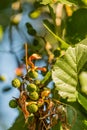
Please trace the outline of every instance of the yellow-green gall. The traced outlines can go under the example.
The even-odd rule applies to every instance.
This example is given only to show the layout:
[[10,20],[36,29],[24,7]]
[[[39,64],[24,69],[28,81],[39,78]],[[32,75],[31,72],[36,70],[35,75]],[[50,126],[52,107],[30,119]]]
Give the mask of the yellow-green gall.
[[11,101],[10,99],[9,106],[12,108],[16,108],[17,106],[17,101],[13,99]]
[[35,80],[35,84],[38,85],[40,85],[40,80]]
[[38,100],[39,96],[37,92],[35,90],[33,93],[32,91],[29,95],[30,99],[33,100]]
[[32,70],[28,72],[28,76],[31,78],[37,78],[38,77],[38,73],[36,71],[32,71]]
[[19,88],[21,85],[21,81],[17,78],[16,78],[12,80],[12,86],[17,87],[15,88]]
[[37,86],[35,84],[31,83],[27,85],[27,90],[30,92],[36,91],[37,90]]
[[34,113],[38,111],[38,106],[36,104],[32,104],[28,106],[27,105],[27,109],[30,113]]

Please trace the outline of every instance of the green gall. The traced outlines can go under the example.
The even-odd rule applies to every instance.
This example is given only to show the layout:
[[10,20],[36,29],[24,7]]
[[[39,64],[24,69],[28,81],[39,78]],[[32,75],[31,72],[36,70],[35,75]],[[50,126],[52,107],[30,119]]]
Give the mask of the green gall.
[[37,86],[35,84],[31,83],[27,85],[27,90],[30,92],[36,91],[37,90]]
[[29,71],[28,74],[29,77],[33,78],[37,78],[38,77],[38,73],[35,71]]
[[14,78],[16,79],[12,80],[12,86],[17,87],[15,88],[19,88],[21,86],[21,82],[18,78]]
[[29,95],[30,99],[33,100],[38,100],[39,96],[37,92],[35,90],[33,93],[32,91]]
[[13,99],[11,101],[10,99],[9,106],[12,108],[16,108],[17,106],[17,101]]
[[28,106],[27,105],[27,109],[30,113],[34,113],[38,111],[38,106],[36,104],[32,104]]
[[38,85],[40,85],[40,80],[35,80],[35,84]]

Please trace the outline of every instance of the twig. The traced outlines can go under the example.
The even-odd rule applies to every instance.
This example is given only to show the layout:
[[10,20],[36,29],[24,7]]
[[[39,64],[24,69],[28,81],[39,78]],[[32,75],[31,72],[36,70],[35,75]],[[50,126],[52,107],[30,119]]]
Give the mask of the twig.
[[27,62],[28,56],[28,50],[27,43],[25,43],[25,56],[26,68],[27,73],[28,71],[28,66]]

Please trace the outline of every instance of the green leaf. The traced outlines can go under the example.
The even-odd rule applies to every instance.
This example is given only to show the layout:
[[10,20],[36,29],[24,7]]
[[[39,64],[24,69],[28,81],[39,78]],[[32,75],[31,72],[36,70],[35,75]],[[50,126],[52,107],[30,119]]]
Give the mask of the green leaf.
[[81,91],[87,95],[87,72],[82,72],[79,77],[80,82],[81,86]]
[[87,8],[81,8],[77,9],[77,10],[73,12],[72,16],[67,19],[66,22],[66,36],[68,40],[68,42],[72,44],[73,42],[73,44],[77,43],[87,37]]
[[44,23],[54,34],[55,32],[55,28],[54,24],[49,21],[46,19],[42,21],[44,22]]
[[87,120],[84,120],[83,122],[87,130]]
[[77,98],[79,103],[81,104],[83,108],[87,111],[87,98],[82,95],[79,93],[78,94],[78,98]]
[[46,84],[44,85],[48,84],[48,83],[51,78],[51,73],[52,75],[51,71],[48,71],[43,79],[42,78],[41,84],[43,85]]
[[87,38],[83,39],[80,43],[79,41],[79,44],[87,45]]
[[76,101],[77,97],[77,93],[78,79],[79,74],[83,69],[84,66],[87,61],[87,46],[81,44],[77,44],[75,48],[71,47],[68,48],[64,56],[57,60],[53,68],[52,75],[52,77],[56,87],[56,90],[58,90],[58,94],[63,98],[67,98],[67,101]]
[[49,24],[48,20],[44,20],[43,23],[43,24],[46,28],[54,37],[55,38],[61,43],[61,48],[68,48],[69,46],[69,44],[68,44],[57,35],[54,33],[53,29]]
[[45,5],[52,3],[52,0],[41,0],[43,1],[39,3]]
[[44,5],[45,5],[57,2],[61,2],[61,3],[70,5],[75,4],[79,3],[78,2],[74,0],[56,0],[55,2],[52,0],[42,0],[42,2],[39,2]]
[[56,24],[56,20],[55,22],[56,18],[56,14],[55,14],[53,9],[50,5],[48,6],[49,8],[52,19],[54,23],[55,26]]
[[87,7],[87,0],[82,0],[82,1]]
[[26,126],[24,117],[22,113],[20,113],[16,120],[10,129],[7,130],[28,130],[27,126]]
[[54,130],[63,130],[62,125],[60,121],[58,121],[58,123],[51,129]]
[[[84,120],[86,120],[86,115],[83,114],[82,111],[81,112],[79,106],[77,109],[76,107],[77,116],[75,120],[73,121],[75,121],[73,127],[69,130],[86,130],[86,128],[84,124]],[[70,114],[70,117],[74,116]],[[77,105],[77,104],[78,103],[74,104]]]
[[70,5],[77,4],[77,1],[75,0],[57,0],[57,2],[60,2],[64,4]]

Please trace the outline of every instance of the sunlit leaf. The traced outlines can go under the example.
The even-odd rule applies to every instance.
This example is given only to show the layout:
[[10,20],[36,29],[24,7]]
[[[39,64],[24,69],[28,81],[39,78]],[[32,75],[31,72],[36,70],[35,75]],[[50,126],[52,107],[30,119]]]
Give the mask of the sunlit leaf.
[[42,0],[41,4],[46,5],[53,2],[51,1],[53,0]]
[[57,60],[54,66],[52,73],[52,77],[54,82],[56,86],[56,90],[58,90],[58,94],[63,98],[67,98],[68,101],[76,101],[77,95],[78,79],[79,74],[83,69],[84,66],[87,61],[87,46],[80,44],[78,44],[75,48],[71,47],[68,48],[64,56]]
[[82,45],[87,45],[87,38],[84,39],[80,42],[78,43],[81,44],[79,43],[84,44]]
[[81,86],[81,91],[87,95],[87,72],[82,72],[79,77]]
[[79,3],[77,2],[79,1],[71,0],[42,0],[41,4],[45,5],[57,2],[61,2],[61,3],[70,5],[75,4]]

